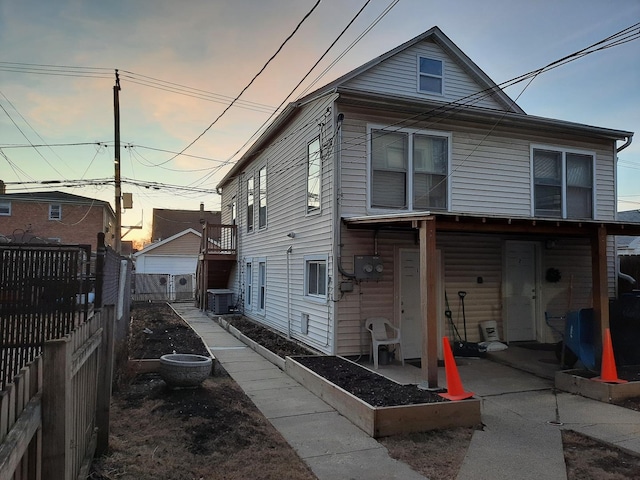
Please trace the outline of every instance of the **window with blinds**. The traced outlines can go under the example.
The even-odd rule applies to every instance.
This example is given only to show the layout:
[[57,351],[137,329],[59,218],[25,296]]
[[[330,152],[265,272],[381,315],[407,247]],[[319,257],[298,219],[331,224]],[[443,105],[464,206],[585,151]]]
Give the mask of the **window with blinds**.
[[370,207],[375,209],[418,210],[444,210],[448,209],[450,135],[433,132],[386,130],[371,129],[370,166]]
[[571,219],[593,219],[594,165],[594,155],[555,149],[532,148],[532,158],[534,183],[533,194],[534,215],[538,217],[566,218]]

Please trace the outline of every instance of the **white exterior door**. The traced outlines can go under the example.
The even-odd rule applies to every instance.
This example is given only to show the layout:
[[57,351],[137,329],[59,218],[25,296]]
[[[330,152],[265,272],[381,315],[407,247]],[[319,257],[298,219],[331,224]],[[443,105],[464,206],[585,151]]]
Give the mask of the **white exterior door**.
[[420,252],[417,250],[400,250],[400,321],[403,355],[405,359],[416,358],[420,358],[422,353],[422,333],[421,310],[420,287]]
[[[399,249],[399,270],[400,306],[400,324],[402,340],[403,355],[405,359],[422,358],[422,331],[420,280],[420,250],[406,249]],[[437,286],[436,285],[437,298],[430,300],[437,302],[438,320],[438,339],[443,335],[443,319],[441,313],[443,309],[443,269],[441,252],[436,250],[436,264],[431,267],[436,268]],[[438,345],[438,357],[442,359],[441,344],[439,340]]]
[[536,258],[536,244],[532,242],[517,242],[506,242],[505,251],[505,285],[506,341],[529,341],[536,340],[536,330],[535,326],[536,312],[536,273],[537,269]]

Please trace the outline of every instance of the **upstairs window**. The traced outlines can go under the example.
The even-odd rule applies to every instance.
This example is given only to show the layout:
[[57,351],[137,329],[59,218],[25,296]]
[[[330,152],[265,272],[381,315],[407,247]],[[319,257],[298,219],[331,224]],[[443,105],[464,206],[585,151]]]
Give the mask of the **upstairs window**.
[[260,229],[265,228],[267,224],[267,172],[266,165],[259,170],[258,182],[259,200],[259,210],[258,214],[259,226]]
[[247,181],[247,232],[252,232],[254,223],[254,180],[251,176]]
[[321,176],[321,166],[320,143],[319,137],[308,144],[307,151],[307,205],[306,210],[308,214],[320,211]]
[[11,216],[11,202],[6,202],[2,201],[4,202],[0,202],[0,216]]
[[62,216],[61,211],[61,205],[59,204],[50,204],[49,207],[49,220],[61,220]]
[[370,207],[374,209],[387,209],[412,211],[431,210],[444,210],[448,209],[450,139],[450,135],[438,132],[406,131],[387,131],[372,129],[371,133],[370,170]]
[[534,216],[574,219],[593,219],[594,191],[594,155],[556,149],[532,148],[533,177],[533,196]]
[[418,59],[418,91],[421,92],[442,95],[443,93],[443,74],[444,68],[443,61],[426,57],[419,56]]

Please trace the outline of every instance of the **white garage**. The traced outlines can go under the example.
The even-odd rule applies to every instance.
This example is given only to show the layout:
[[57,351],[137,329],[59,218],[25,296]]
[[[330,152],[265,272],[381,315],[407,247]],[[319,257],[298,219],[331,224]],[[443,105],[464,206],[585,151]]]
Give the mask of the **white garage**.
[[149,245],[133,255],[135,263],[134,286],[134,300],[187,300],[195,297],[195,277],[201,239],[201,234],[193,229],[188,229],[164,240]]

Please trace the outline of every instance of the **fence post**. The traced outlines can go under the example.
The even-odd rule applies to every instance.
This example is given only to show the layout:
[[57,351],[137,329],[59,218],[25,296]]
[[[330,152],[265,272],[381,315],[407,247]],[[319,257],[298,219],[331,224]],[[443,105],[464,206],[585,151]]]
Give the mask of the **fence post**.
[[98,429],[96,449],[96,457],[107,453],[109,444],[109,434],[110,406],[112,389],[114,357],[115,308],[115,305],[105,305],[101,313],[102,317],[103,337],[101,346],[100,365],[100,369],[104,374],[99,377],[98,382],[96,424]]
[[68,337],[52,340],[45,342],[43,350],[43,367],[42,428],[42,478],[70,479],[72,454],[71,445],[72,414],[71,409],[71,357],[72,353],[69,347]]
[[102,307],[103,299],[104,277],[105,257],[106,253],[105,240],[105,236],[103,232],[99,232],[97,238],[96,265],[95,296],[94,310],[98,310]]

